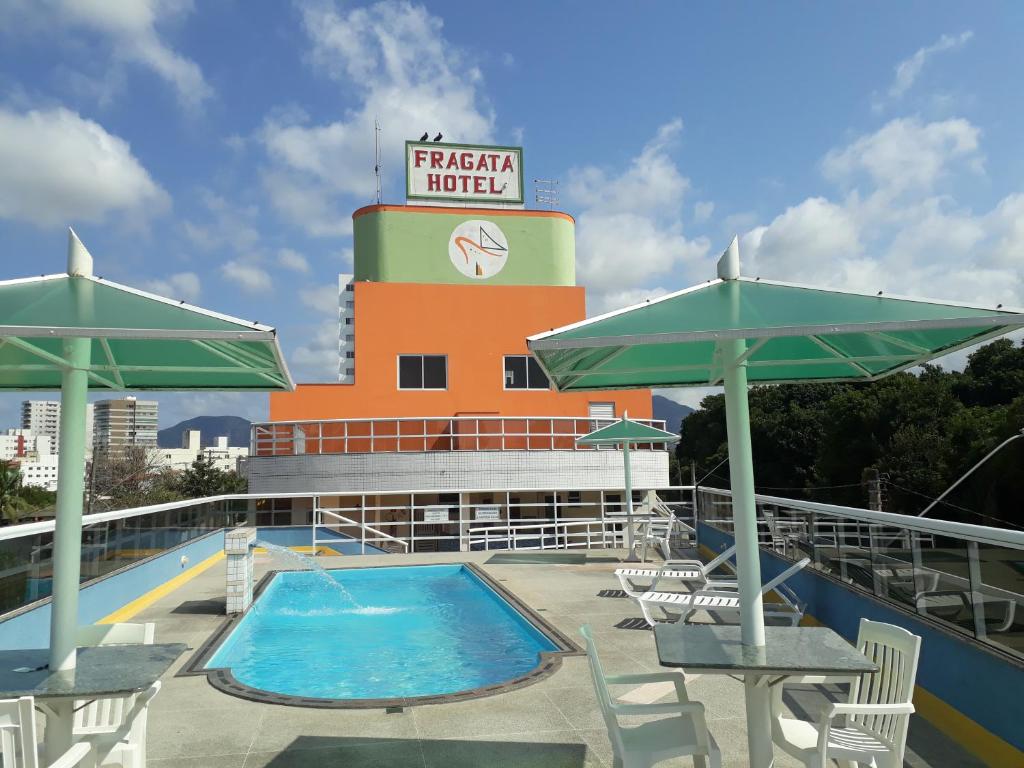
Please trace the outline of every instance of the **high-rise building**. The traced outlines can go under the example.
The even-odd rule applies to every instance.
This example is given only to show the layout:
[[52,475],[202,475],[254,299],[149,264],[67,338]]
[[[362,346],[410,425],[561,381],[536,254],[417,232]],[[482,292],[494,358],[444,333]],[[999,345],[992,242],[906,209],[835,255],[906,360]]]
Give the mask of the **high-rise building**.
[[99,401],[95,402],[93,452],[116,455],[128,448],[134,446],[153,448],[157,447],[158,415],[158,405],[157,401],[139,400],[130,396],[123,399]]
[[[35,435],[46,436],[50,438],[53,453],[59,453],[59,427],[61,408],[60,401],[40,400],[27,400],[22,402],[21,429],[30,430]],[[87,451],[91,450],[93,439],[94,406],[90,404],[87,409],[86,440]]]

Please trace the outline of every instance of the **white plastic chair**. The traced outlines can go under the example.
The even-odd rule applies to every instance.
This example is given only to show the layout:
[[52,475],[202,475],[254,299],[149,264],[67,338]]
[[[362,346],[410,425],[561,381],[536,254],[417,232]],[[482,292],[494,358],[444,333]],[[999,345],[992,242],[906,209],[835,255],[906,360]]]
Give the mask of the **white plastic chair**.
[[[588,660],[595,689],[613,748],[615,768],[648,768],[661,761],[677,757],[692,756],[696,768],[706,768],[706,757],[710,763],[710,768],[721,768],[721,754],[717,743],[707,728],[703,704],[688,700],[683,674],[673,672],[606,676],[603,670],[589,626],[585,625],[579,629],[585,641]],[[677,700],[672,702],[649,704],[632,704],[619,702],[611,696],[608,685],[641,685],[648,682],[670,682],[674,683]],[[619,716],[662,715],[671,716],[632,726],[621,726]]]
[[[658,622],[652,612],[655,607],[661,608],[667,621],[684,620],[696,610],[739,616],[740,604],[738,586],[717,584],[712,588],[699,590],[692,593],[670,593],[651,590],[640,594],[635,598],[649,626],[654,627]],[[764,601],[763,608],[765,617],[786,621],[795,627],[803,617],[805,604],[794,592],[782,583],[810,563],[810,558],[804,558],[781,573],[762,587],[761,594],[765,595],[774,590],[782,601],[778,603]]]
[[[147,710],[145,705],[159,690],[159,683],[144,694],[75,702],[73,735],[76,740],[92,743],[96,748],[100,766],[119,765],[125,768],[144,768],[146,760],[146,740]],[[155,636],[155,623],[121,623],[78,627],[77,644],[84,647],[121,644],[153,644]],[[142,707],[136,706],[148,694]]]
[[[734,544],[706,564],[697,559],[666,560],[660,568],[619,568],[614,571],[624,592],[635,599],[644,592],[655,589],[662,580],[680,581],[697,589],[703,588],[710,582],[722,586],[736,585],[735,579],[722,579],[710,576],[713,572],[733,556],[736,548]],[[647,579],[651,582],[646,586],[639,583],[634,579]]]
[[[824,768],[832,760],[863,764],[877,768],[902,768],[910,716],[914,711],[912,700],[920,651],[920,638],[900,627],[861,619],[856,648],[879,667],[879,671],[853,679],[848,703],[833,703],[823,712],[817,724],[781,716],[782,684],[774,687],[773,741],[788,754],[802,761],[809,768]],[[838,717],[845,717],[845,726],[833,722]],[[812,682],[809,678],[791,682]]]
[[[5,768],[39,768],[41,764],[34,709],[34,697],[23,697],[18,699],[0,700],[0,764]],[[76,743],[47,768],[71,768],[78,765],[90,766],[94,765],[94,752],[88,743]]]

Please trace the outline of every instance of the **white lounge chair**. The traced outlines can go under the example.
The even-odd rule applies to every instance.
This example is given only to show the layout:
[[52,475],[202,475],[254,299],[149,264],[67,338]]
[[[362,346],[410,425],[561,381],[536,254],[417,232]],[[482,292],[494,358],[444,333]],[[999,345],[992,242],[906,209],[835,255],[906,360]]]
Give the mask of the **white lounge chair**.
[[[920,638],[901,627],[860,619],[857,648],[880,668],[877,672],[856,678],[850,685],[849,703],[831,703],[816,723],[782,717],[781,710],[782,685],[775,685],[772,732],[775,744],[810,768],[825,768],[831,760],[868,765],[877,768],[900,768],[903,764],[910,715],[914,712],[912,700],[920,650]],[[820,678],[804,678],[789,682],[819,682]],[[832,725],[837,716],[845,719],[845,725]]]
[[[0,700],[0,764],[5,768],[37,768],[41,766],[33,697],[23,697],[18,699]],[[91,746],[86,743],[75,743],[54,762],[49,764],[48,768],[71,768],[78,765],[93,766],[94,755]]]
[[[608,676],[604,673],[589,626],[584,625],[580,630],[585,642],[592,679],[614,752],[614,767],[619,768],[648,768],[664,760],[684,756],[692,756],[696,768],[705,768],[707,758],[712,768],[720,768],[721,758],[719,747],[707,728],[703,704],[688,700],[683,674],[676,672],[652,673]],[[611,696],[608,685],[640,685],[653,682],[671,682],[675,685],[676,701],[651,704],[633,704],[619,702]],[[630,727],[619,724],[619,717],[658,715],[662,714],[671,716]]]
[[[658,622],[651,613],[655,607],[661,608],[667,621],[685,620],[694,611],[701,610],[714,613],[738,615],[740,611],[738,588],[721,587],[714,589],[705,589],[690,593],[671,593],[652,590],[638,595],[636,599],[649,626],[654,627]],[[781,573],[762,587],[761,594],[765,595],[774,589],[781,598],[782,603],[764,602],[763,606],[766,618],[775,618],[787,621],[796,626],[803,617],[804,604],[793,591],[783,584],[791,576],[805,567],[810,562],[810,558],[804,558]]]
[[[654,589],[663,580],[674,580],[694,585],[697,590],[712,581],[717,585],[728,586],[735,583],[735,579],[714,579],[711,574],[733,556],[736,548],[734,544],[706,564],[697,559],[679,560],[666,560],[660,568],[619,568],[614,571],[624,592],[635,599],[644,592]],[[642,584],[634,580],[646,579],[649,584]]]
[[[76,702],[73,730],[74,739],[94,744],[99,766],[118,765],[127,768],[144,768],[146,761],[147,703],[159,690],[160,684],[156,682],[156,686],[143,694]],[[155,636],[155,623],[121,623],[108,625],[95,625],[79,627],[77,633],[77,645],[82,646],[133,644],[153,644]]]

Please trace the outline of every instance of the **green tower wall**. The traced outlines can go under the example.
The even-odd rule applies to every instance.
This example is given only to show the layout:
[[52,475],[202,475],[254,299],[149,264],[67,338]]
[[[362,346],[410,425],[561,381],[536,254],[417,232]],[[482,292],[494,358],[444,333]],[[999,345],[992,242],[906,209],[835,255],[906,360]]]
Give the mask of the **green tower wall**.
[[[430,208],[422,206],[371,206],[354,212],[354,279],[361,281],[463,284],[575,286],[575,225],[571,217],[556,212],[515,210]],[[507,240],[507,256],[502,269],[491,277],[477,278],[463,274],[453,263],[449,248],[454,228],[472,219],[496,224]]]

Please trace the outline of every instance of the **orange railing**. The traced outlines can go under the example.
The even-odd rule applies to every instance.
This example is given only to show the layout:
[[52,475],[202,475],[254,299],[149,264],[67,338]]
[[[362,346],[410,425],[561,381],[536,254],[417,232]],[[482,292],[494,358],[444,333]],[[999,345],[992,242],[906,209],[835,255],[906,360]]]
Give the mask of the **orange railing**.
[[[252,423],[250,456],[395,452],[547,450],[594,450],[590,447],[575,444],[578,438],[612,422],[584,417],[462,417],[427,417],[379,419],[357,419]],[[641,444],[635,447],[640,450],[663,450],[663,445]],[[663,430],[664,422],[659,420],[637,420]]]

